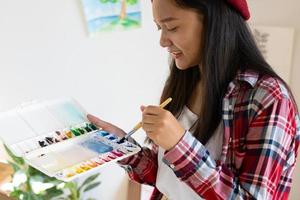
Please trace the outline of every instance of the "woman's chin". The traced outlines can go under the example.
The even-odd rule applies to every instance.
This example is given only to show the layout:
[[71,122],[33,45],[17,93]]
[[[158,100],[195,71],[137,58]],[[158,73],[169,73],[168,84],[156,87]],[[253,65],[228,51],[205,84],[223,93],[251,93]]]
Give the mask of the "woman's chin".
[[179,62],[175,61],[176,65],[179,70],[185,70],[191,67],[193,66],[186,63]]

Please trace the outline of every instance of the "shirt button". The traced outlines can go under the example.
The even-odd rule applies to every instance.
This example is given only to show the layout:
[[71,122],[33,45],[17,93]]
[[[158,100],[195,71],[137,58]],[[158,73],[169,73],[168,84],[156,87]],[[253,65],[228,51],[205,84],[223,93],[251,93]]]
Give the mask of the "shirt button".
[[175,168],[174,164],[170,164],[170,168],[174,169]]

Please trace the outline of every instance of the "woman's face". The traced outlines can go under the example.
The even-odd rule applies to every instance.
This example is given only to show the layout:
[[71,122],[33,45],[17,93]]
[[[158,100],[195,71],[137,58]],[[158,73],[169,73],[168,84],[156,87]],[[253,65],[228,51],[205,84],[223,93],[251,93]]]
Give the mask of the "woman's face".
[[160,46],[168,48],[167,49],[175,60],[176,64],[178,68],[184,70],[190,67],[195,66],[200,64],[201,60],[202,43],[203,23],[203,16],[201,16],[195,11],[178,7],[173,0],[153,0],[153,14],[154,20],[161,32]]

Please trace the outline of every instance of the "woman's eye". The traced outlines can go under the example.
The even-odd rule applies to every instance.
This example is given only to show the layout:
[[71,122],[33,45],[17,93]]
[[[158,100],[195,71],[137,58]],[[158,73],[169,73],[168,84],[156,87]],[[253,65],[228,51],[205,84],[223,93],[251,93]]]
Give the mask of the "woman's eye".
[[169,28],[165,26],[162,27],[157,24],[156,23],[157,29],[158,31],[163,30],[170,32],[175,32],[178,28],[179,27]]
[[157,26],[157,29],[158,31],[162,29],[161,28],[158,24]]
[[178,27],[173,27],[175,28],[168,28],[167,30],[170,32],[175,32],[176,31]]

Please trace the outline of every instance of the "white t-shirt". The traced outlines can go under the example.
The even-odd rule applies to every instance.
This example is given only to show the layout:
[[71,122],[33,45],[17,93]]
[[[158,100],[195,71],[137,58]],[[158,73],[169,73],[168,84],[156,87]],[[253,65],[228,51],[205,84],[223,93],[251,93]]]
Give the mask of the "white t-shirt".
[[[156,186],[160,192],[161,192],[170,200],[180,200],[184,199],[193,200],[197,200],[202,199],[198,194],[191,189],[188,185],[183,182],[179,180],[171,168],[165,164],[162,160],[165,150],[159,147],[158,154],[158,169],[156,182]],[[221,154],[222,150],[223,136],[223,125],[221,122],[214,135],[210,139],[205,146],[208,150],[211,156],[216,160],[220,159]],[[181,114],[178,119],[178,120],[185,130],[189,130],[191,128],[198,118],[198,116],[191,111],[185,106]]]

